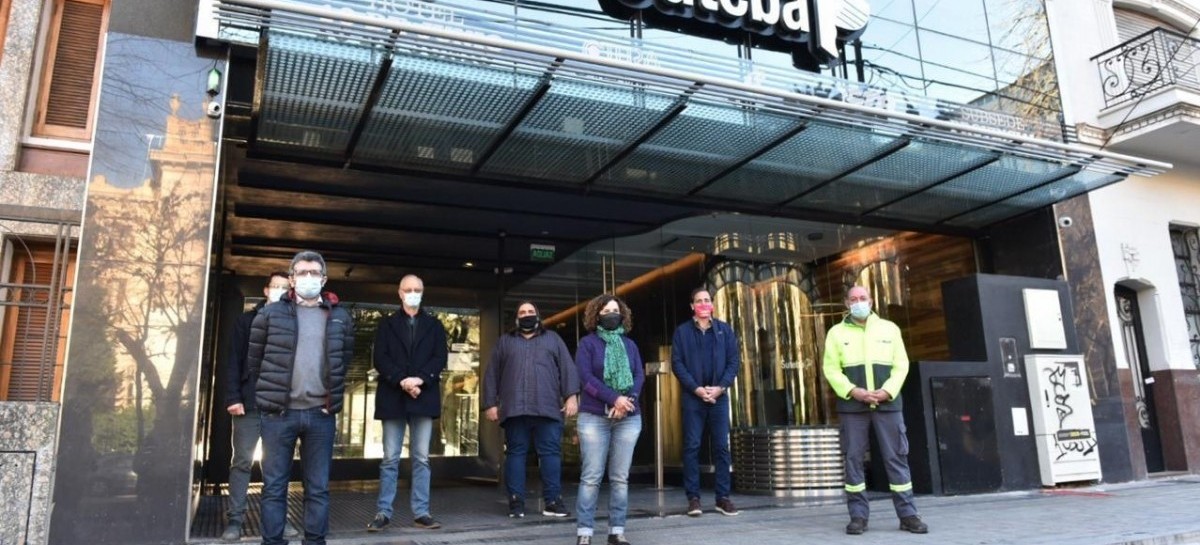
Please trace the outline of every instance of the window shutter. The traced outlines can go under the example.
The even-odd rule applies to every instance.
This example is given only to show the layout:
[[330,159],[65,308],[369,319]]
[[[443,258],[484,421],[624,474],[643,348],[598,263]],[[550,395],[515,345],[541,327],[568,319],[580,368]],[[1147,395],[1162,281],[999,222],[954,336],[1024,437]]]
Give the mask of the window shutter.
[[1159,27],[1175,30],[1170,24],[1141,13],[1122,9],[1114,9],[1114,13],[1119,42],[1124,43],[1144,33]]
[[59,137],[86,140],[91,137],[91,121],[95,91],[100,73],[99,57],[107,16],[107,3],[101,0],[57,0],[50,35],[46,68],[43,75],[40,97],[38,125],[35,132],[42,136]]
[[[66,330],[69,313],[65,306],[51,311],[44,307],[7,305],[4,309],[4,324],[0,338],[0,400],[17,401],[57,401],[61,379]],[[42,244],[31,244],[33,260],[21,252],[14,252],[10,282],[17,285],[49,286],[54,270],[53,245],[45,249]],[[7,301],[40,304],[45,305],[50,295],[48,289],[8,288]],[[67,275],[60,280],[60,289],[69,290],[76,256],[73,250],[69,256]],[[46,338],[47,319],[59,319],[57,334]],[[70,295],[63,295],[64,303]]]
[[[47,341],[44,337],[47,315],[46,308],[21,307],[16,314],[15,334],[13,342],[7,401],[37,401],[42,368],[42,351]],[[35,267],[27,260],[23,269],[24,284],[48,284],[50,279],[51,262],[38,262]],[[48,298],[47,291],[34,291],[30,302],[45,304]],[[55,354],[49,353],[50,361],[45,371],[52,373]],[[52,387],[52,376],[47,379],[47,387]],[[51,345],[56,344],[51,338]]]

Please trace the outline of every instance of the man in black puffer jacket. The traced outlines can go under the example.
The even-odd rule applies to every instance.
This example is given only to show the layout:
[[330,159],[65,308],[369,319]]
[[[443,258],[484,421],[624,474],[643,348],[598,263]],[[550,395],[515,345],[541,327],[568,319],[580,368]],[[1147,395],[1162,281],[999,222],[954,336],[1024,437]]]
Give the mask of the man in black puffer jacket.
[[264,480],[261,513],[264,545],[282,545],[286,511],[287,485],[297,438],[301,440],[301,460],[304,472],[304,531],[306,544],[323,545],[328,531],[329,499],[328,481],[336,430],[335,415],[342,409],[346,370],[353,355],[354,333],[352,318],[332,292],[320,292],[327,278],[325,263],[321,255],[311,251],[301,251],[292,260],[289,280],[292,290],[278,302],[265,306],[253,320],[247,362],[257,380],[255,395],[262,422],[263,457],[262,466]]

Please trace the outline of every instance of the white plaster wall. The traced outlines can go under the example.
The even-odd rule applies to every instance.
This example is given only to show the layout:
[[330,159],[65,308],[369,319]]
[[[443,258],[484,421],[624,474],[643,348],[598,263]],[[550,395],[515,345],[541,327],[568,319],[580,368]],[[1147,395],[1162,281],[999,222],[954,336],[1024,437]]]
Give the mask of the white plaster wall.
[[1127,367],[1113,293],[1117,282],[1130,281],[1139,285],[1139,296],[1149,363],[1151,370],[1194,368],[1173,252],[1170,244],[1169,229],[1171,224],[1200,226],[1200,167],[1178,163],[1173,171],[1151,178],[1134,178],[1093,192],[1090,197],[1102,275],[1108,297],[1108,310],[1119,367]]

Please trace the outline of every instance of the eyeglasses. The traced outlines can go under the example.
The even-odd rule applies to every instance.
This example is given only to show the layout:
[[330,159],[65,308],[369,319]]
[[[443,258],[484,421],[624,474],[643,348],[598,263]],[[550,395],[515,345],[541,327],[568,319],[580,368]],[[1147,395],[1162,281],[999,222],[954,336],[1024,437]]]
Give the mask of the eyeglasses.
[[292,270],[292,276],[299,277],[320,277],[324,276],[324,272],[320,270]]

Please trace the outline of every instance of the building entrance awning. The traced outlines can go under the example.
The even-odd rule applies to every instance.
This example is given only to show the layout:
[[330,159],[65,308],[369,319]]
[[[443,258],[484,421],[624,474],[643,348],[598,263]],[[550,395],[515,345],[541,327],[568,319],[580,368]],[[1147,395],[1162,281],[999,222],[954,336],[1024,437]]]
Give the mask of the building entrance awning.
[[364,169],[429,172],[483,181],[512,182],[736,208],[768,214],[870,224],[972,231],[1135,175],[1154,175],[1172,166],[1040,137],[1037,124],[1006,129],[969,122],[982,111],[938,101],[864,91],[853,84],[796,73],[787,82],[733,61],[695,59],[572,35],[565,29],[524,25],[478,12],[446,12],[455,25],[416,21],[394,14],[379,14],[286,0],[213,0],[222,37],[258,43],[259,61],[251,148],[262,152]]

